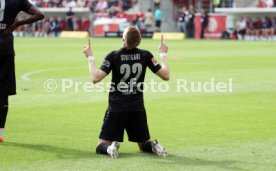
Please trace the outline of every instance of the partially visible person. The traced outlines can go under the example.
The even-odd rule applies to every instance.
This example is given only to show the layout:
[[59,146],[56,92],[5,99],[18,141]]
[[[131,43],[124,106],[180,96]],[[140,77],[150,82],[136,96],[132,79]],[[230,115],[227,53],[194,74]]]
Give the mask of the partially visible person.
[[265,8],[266,6],[266,4],[264,0],[259,0],[257,4],[257,7],[260,8]]
[[217,8],[221,7],[221,0],[213,0],[213,4],[215,8]]
[[160,7],[161,0],[153,0],[154,6],[156,8]]
[[[26,24],[30,24],[43,19],[44,18],[44,14],[27,0],[4,0],[6,1],[1,0],[0,7],[0,67],[0,142],[4,142],[3,136],[5,125],[8,112],[8,100],[9,96],[16,94],[16,87],[15,68],[14,59],[15,55],[14,48],[14,42],[13,31],[19,27]],[[20,20],[16,20],[16,17],[20,11],[24,11],[26,13],[30,15],[30,17]]]
[[271,31],[271,35],[273,38],[274,39],[276,32],[276,18],[275,16],[272,20],[272,26]]
[[107,4],[106,0],[99,0],[95,8],[95,11],[98,12],[106,12],[106,11],[108,7],[108,2]]
[[185,36],[187,32],[186,29],[186,20],[185,22],[187,15],[187,11],[186,6],[183,7],[179,9],[178,21],[178,25],[179,31],[185,34]]
[[162,18],[162,12],[160,8],[160,6],[158,6],[155,11],[155,16],[156,26],[155,24],[156,28],[156,32],[161,32]]
[[116,18],[127,18],[127,16],[128,16],[122,8],[116,13]]
[[187,18],[187,38],[194,38],[194,31],[195,33],[194,26],[195,14],[193,5],[190,5],[189,8],[189,12]]
[[248,40],[254,40],[254,29],[253,22],[252,18],[248,17],[246,21],[246,36]]
[[72,31],[74,31],[74,21],[73,21],[75,13],[72,11],[72,7],[70,7],[68,12],[66,14],[67,30]]
[[136,25],[138,29],[139,29],[141,33],[145,33],[147,30],[146,29],[145,22],[143,17],[137,17],[138,21],[137,19]]
[[274,1],[272,0],[265,0],[266,7],[268,8],[272,8],[274,5]]
[[60,32],[61,32],[61,26],[59,21],[57,17],[53,17],[50,21],[50,34],[52,34],[55,36],[53,37],[58,37]]
[[111,7],[107,9],[107,13],[108,12],[110,18],[111,18],[115,17],[117,13],[121,11],[121,8],[118,6],[112,5]]
[[209,15],[207,11],[206,10],[202,10],[201,19],[201,37],[200,35],[201,39],[203,39],[206,37],[204,36],[207,28],[208,28],[209,20]]
[[77,7],[82,8],[84,8],[86,4],[86,1],[82,0],[77,0]]
[[246,21],[244,17],[240,17],[240,19],[238,20],[236,28],[239,40],[243,40],[245,39],[246,31]]
[[255,40],[259,40],[261,38],[260,35],[261,37],[262,22],[260,18],[258,17],[256,18],[255,19],[253,23],[254,29]]
[[144,16],[146,31],[153,31],[153,30],[155,19],[154,15],[151,8],[149,8],[147,12],[146,12]]
[[234,2],[236,1],[233,0],[224,0],[225,2],[225,7],[228,8],[233,8],[235,4]]
[[72,0],[65,0],[67,1],[63,1],[63,6],[66,8],[68,8],[73,7],[71,8],[76,7],[77,7],[77,5],[76,1]]
[[265,17],[262,22],[262,31],[264,39],[269,40],[270,36],[271,36],[270,33],[272,25],[272,22],[269,17]]

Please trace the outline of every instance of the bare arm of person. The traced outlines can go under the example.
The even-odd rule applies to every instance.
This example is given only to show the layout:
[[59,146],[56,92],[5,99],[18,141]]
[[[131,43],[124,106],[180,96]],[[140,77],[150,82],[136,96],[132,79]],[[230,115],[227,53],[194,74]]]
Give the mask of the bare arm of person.
[[99,82],[105,78],[107,74],[103,71],[102,70],[97,68],[96,65],[95,60],[93,56],[93,52],[91,48],[90,38],[88,38],[88,45],[85,45],[84,49],[83,50],[84,53],[88,59],[88,63],[90,75],[91,79],[94,85],[95,84]]
[[161,37],[160,47],[159,45],[159,51],[161,59],[161,68],[157,73],[156,71],[156,75],[157,75],[162,79],[166,81],[168,81],[170,79],[170,75],[169,66],[167,61],[167,57],[166,56],[168,51],[168,47],[165,43],[163,39],[163,34]]
[[12,25],[5,30],[4,31],[5,34],[10,34],[18,27],[26,24],[30,24],[43,19],[44,18],[44,14],[37,8],[34,6],[32,6],[25,12],[31,16],[27,18],[19,21],[15,21]]

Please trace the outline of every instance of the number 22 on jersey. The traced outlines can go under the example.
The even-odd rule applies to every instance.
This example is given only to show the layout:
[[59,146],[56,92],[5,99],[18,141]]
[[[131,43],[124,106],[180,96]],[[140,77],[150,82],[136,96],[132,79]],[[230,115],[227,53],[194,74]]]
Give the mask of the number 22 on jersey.
[[0,0],[0,21],[1,23],[4,19],[5,3],[5,0]]
[[129,78],[131,73],[132,73],[136,74],[135,79],[137,81],[141,75],[142,71],[142,69],[143,69],[141,64],[140,63],[136,63],[132,65],[132,68],[129,64],[125,64],[121,65],[120,69],[120,73],[123,74],[124,74],[124,75],[121,80],[120,82],[124,82]]

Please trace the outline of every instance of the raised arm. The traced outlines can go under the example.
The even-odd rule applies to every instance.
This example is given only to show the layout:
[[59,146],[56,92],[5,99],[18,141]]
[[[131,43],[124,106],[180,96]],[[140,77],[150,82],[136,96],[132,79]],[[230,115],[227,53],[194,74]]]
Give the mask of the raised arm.
[[86,56],[88,60],[89,70],[91,79],[94,84],[98,83],[99,82],[106,77],[107,74],[103,71],[99,69],[97,69],[94,56],[93,55],[92,48],[91,50],[90,36],[88,39],[88,45],[85,45],[84,49],[83,51]]
[[26,11],[25,12],[31,16],[27,18],[19,21],[16,21],[9,27],[3,32],[6,34],[10,34],[18,27],[26,24],[30,24],[43,19],[44,18],[44,14],[37,8],[34,6],[32,6]]
[[163,39],[163,34],[161,37],[160,47],[159,45],[159,51],[161,59],[161,66],[162,66],[160,70],[157,73],[156,71],[156,75],[157,75],[162,79],[166,81],[168,81],[170,78],[169,65],[168,67],[167,57],[168,47],[165,43]]

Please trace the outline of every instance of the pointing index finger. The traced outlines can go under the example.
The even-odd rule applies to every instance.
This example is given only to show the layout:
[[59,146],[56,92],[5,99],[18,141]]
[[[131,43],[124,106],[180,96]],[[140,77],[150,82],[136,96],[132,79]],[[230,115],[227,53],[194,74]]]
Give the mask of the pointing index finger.
[[163,44],[164,43],[163,38],[163,33],[161,36],[161,44]]
[[89,32],[88,33],[88,45],[90,48],[91,44],[91,40]]
[[88,39],[88,46],[91,47],[91,41],[89,36]]

